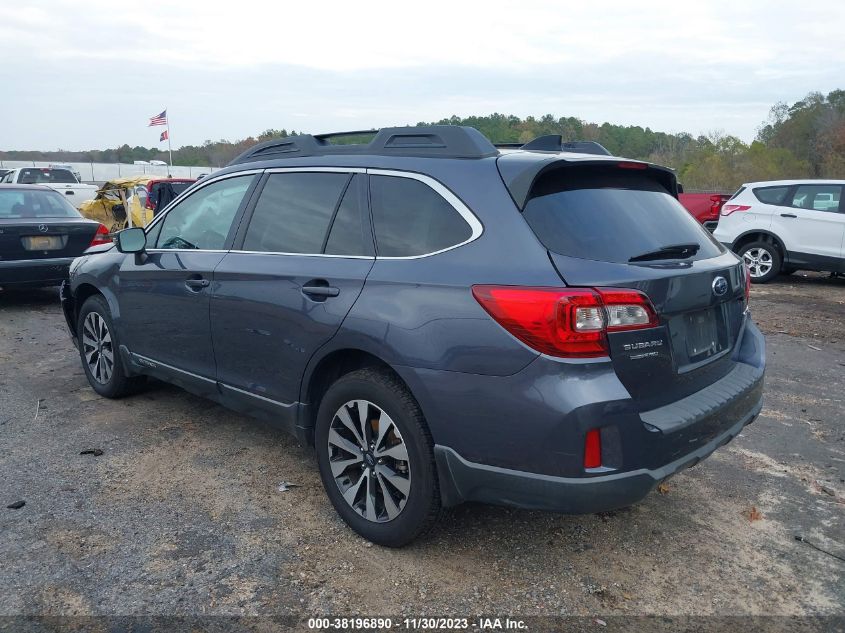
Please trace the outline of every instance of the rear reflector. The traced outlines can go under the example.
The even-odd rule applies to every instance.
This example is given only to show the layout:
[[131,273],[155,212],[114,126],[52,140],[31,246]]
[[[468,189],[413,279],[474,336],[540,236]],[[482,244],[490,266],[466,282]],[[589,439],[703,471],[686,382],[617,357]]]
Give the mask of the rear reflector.
[[749,302],[750,297],[751,281],[751,277],[750,270],[747,264],[743,263],[743,269],[745,278],[744,291],[744,295],[745,305],[747,306]]
[[602,464],[601,451],[601,434],[599,429],[592,429],[587,432],[585,440],[584,459],[584,469],[600,468]]
[[492,317],[511,334],[530,347],[542,353],[558,357],[589,358],[609,355],[607,333],[658,326],[657,315],[648,298],[637,290],[605,288],[566,288],[495,286],[472,286],[473,296]]
[[727,205],[727,204],[722,207],[721,211],[721,215],[728,216],[735,212],[740,212],[749,210],[751,207],[747,205]]
[[108,228],[104,224],[99,224],[97,229],[89,246],[90,247],[99,245],[112,243],[113,240],[109,234]]

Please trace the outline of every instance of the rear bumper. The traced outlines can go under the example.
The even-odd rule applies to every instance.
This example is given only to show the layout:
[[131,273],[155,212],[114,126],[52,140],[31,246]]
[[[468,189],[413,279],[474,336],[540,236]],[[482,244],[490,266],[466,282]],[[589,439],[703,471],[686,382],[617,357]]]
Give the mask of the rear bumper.
[[0,286],[14,285],[41,286],[59,285],[63,280],[67,279],[70,265],[75,258],[65,258],[38,259],[28,260],[0,261]]
[[513,470],[469,462],[448,447],[435,446],[435,455],[444,506],[453,505],[466,501],[471,501],[572,514],[594,513],[628,506],[641,500],[662,481],[679,472],[695,465],[738,435],[744,427],[755,420],[763,404],[759,400],[753,410],[729,429],[696,450],[662,467],[652,470],[646,469],[587,478],[574,478],[558,477]]
[[[630,505],[642,499],[661,481],[686,468],[693,466],[735,437],[758,416],[761,409],[765,369],[765,340],[750,318],[733,352],[734,370],[702,390],[660,408],[614,417],[611,409],[623,406],[617,401],[603,407],[583,407],[563,420],[559,427],[569,431],[536,435],[531,446],[519,447],[519,439],[544,420],[532,411],[523,415],[515,410],[497,432],[497,437],[508,438],[497,443],[481,435],[484,452],[468,454],[479,441],[460,445],[439,440],[436,432],[435,456],[444,506],[472,501],[577,514],[602,511]],[[602,422],[603,468],[587,472],[582,467],[583,433],[577,429],[580,421],[585,422],[585,429]],[[483,421],[487,428],[494,429],[496,418],[489,417]],[[566,385],[568,394],[577,388],[580,380]],[[506,394],[497,404],[501,410],[507,406]],[[504,442],[505,452],[496,453],[492,450]],[[607,384],[595,384],[596,391],[606,391]],[[484,463],[492,453],[500,461]],[[605,435],[605,427],[616,430]],[[548,390],[543,402],[551,400]]]

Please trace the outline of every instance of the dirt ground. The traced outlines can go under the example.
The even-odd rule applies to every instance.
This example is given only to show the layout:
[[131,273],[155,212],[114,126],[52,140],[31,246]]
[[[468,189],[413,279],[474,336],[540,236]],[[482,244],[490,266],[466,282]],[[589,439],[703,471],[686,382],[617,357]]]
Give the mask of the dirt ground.
[[[118,402],[100,398],[88,387],[52,290],[0,292],[0,583],[0,615],[329,615],[714,615],[845,615],[845,562],[829,554],[845,555],[845,281],[801,272],[752,289],[752,312],[767,336],[769,360],[764,414],[732,443],[630,509],[588,516],[566,516],[468,504],[451,511],[430,535],[403,550],[384,549],[361,540],[338,519],[323,492],[312,453],[281,432],[169,386],[157,383],[141,394]],[[85,449],[102,449],[103,455],[79,455]],[[282,480],[300,485],[280,493]],[[19,510],[5,508],[19,499],[27,503]]]

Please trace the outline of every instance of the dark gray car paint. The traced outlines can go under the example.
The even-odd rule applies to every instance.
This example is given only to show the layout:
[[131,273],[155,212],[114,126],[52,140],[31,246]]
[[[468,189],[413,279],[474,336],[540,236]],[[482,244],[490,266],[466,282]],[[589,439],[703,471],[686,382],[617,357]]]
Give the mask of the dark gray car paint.
[[[457,195],[477,215],[485,230],[474,242],[433,256],[408,259],[358,259],[222,253],[201,264],[203,275],[210,275],[207,345],[191,365],[181,356],[202,343],[203,328],[180,342],[181,332],[192,325],[184,310],[184,295],[173,280],[170,294],[161,290],[157,332],[171,344],[172,367],[152,366],[163,358],[127,358],[129,370],[157,375],[231,406],[278,422],[308,440],[316,403],[308,402],[309,382],[322,361],[343,350],[359,350],[378,357],[401,375],[422,408],[437,446],[449,448],[468,463],[559,477],[596,477],[661,467],[723,434],[741,419],[750,422],[760,402],[760,381],[750,393],[735,394],[728,406],[682,433],[665,434],[646,427],[639,413],[674,402],[722,378],[740,361],[764,370],[764,340],[742,309],[742,281],[738,260],[730,254],[686,264],[635,266],[576,260],[548,253],[517,211],[493,159],[461,160],[367,156],[317,156],[230,167],[193,186],[185,195],[228,172],[276,167],[362,167],[414,171],[433,177]],[[566,284],[638,287],[648,294],[667,318],[660,326],[667,340],[663,365],[650,371],[614,352],[614,359],[557,359],[539,354],[514,338],[489,317],[471,295],[472,284],[560,287]],[[677,355],[671,351],[672,313],[717,303],[705,290],[717,273],[727,276],[731,290],[722,300],[729,308],[733,338],[729,351],[680,377]],[[77,260],[64,307],[73,328],[73,294],[88,283],[106,295],[122,335],[134,321],[125,317],[126,303],[119,270],[127,256],[113,251]],[[599,473],[583,471],[583,433],[600,427],[609,465]],[[316,302],[301,295],[302,284],[315,278],[341,289],[339,296]],[[645,338],[658,332],[641,330],[610,338]],[[143,328],[125,339],[143,347]],[[166,336],[165,323],[178,327],[180,336]],[[215,357],[214,375],[207,372],[208,353]],[[182,274],[194,273],[195,261]]]

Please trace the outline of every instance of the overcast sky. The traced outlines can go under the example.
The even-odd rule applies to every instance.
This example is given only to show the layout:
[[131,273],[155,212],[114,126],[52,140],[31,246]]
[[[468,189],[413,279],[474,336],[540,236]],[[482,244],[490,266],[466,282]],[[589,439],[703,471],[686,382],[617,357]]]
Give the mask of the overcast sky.
[[289,2],[149,0],[134,3],[99,0],[20,0],[0,4],[0,149],[91,149],[129,145],[157,146],[161,128],[146,128],[149,117],[168,107],[174,146],[255,135],[270,127],[319,132],[410,124],[456,115],[500,113],[527,115],[575,116],[587,121],[637,125],[667,132],[721,130],[750,142],[775,101],[794,102],[813,89],[823,92],[845,87],[845,1],[734,0],[589,2],[472,2],[428,0],[424,2]]

